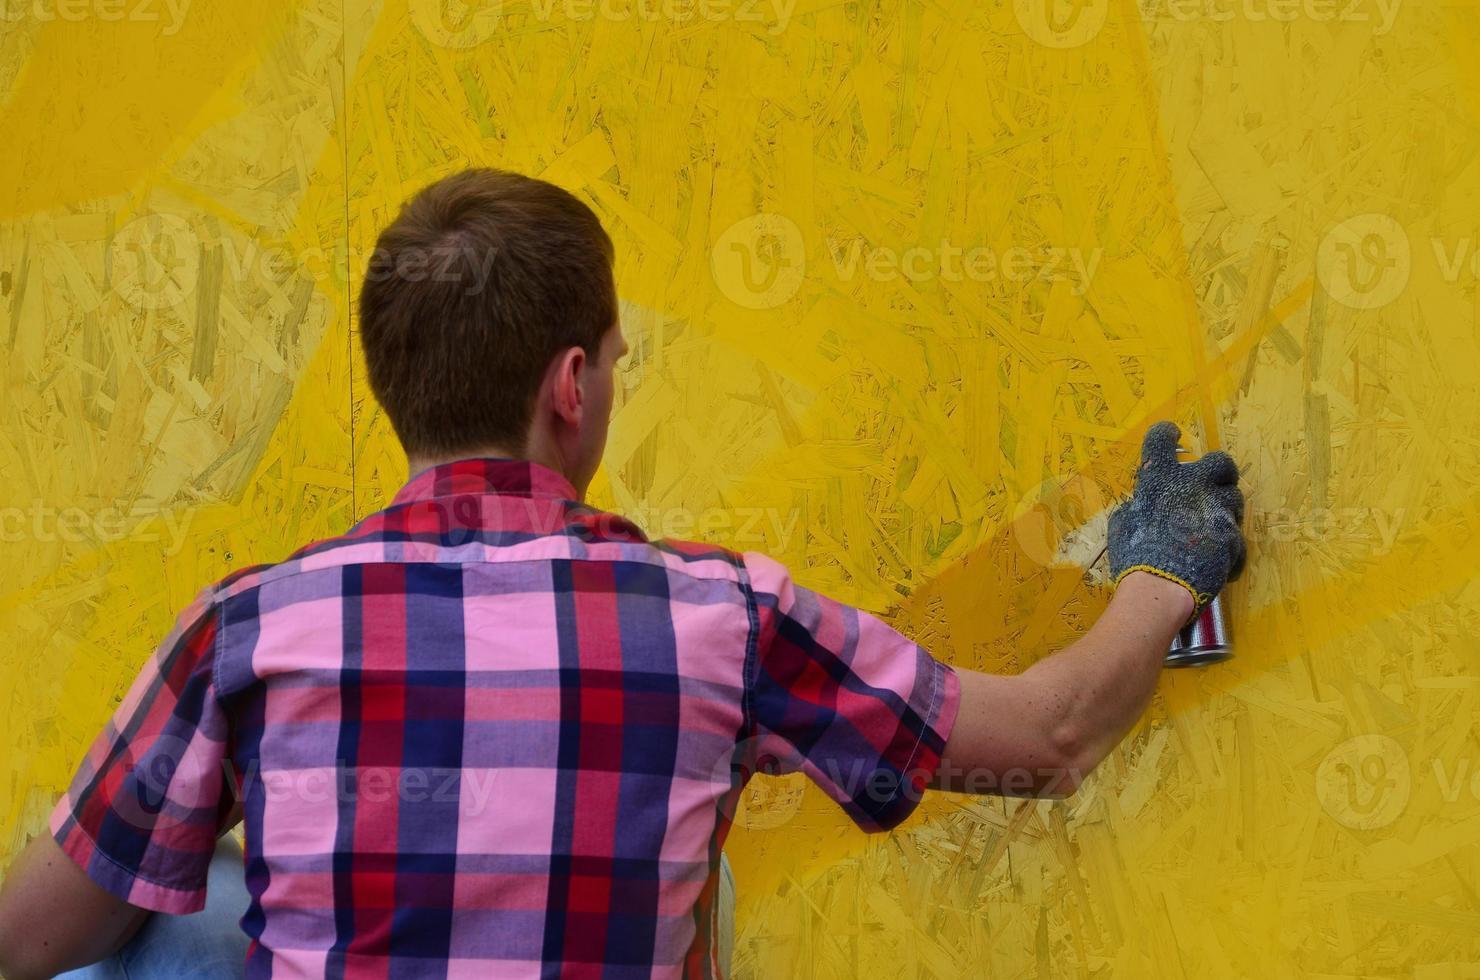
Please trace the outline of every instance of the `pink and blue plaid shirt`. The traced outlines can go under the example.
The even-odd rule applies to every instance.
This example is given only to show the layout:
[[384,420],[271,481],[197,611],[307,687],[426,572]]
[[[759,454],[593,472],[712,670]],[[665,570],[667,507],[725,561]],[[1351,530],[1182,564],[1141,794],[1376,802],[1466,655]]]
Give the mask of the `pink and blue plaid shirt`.
[[740,790],[753,772],[805,771],[865,829],[888,829],[909,815],[937,764],[959,705],[956,673],[875,618],[794,584],[784,567],[761,555],[687,543],[649,541],[627,520],[581,505],[567,480],[535,463],[471,458],[418,473],[385,510],[279,564],[246,569],[201,592],[139,676],[54,812],[51,829],[65,851],[101,886],[137,906],[178,914],[202,908],[209,859],[239,800],[244,824],[249,976],[717,976],[711,941],[719,855]]

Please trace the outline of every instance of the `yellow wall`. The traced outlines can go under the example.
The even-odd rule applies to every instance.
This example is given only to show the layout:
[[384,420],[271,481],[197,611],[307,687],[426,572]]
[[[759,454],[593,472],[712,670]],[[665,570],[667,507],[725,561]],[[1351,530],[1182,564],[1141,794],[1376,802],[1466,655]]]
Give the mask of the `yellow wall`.
[[348,301],[375,233],[413,189],[468,163],[501,165],[557,180],[593,204],[615,238],[631,357],[597,498],[654,529],[773,552],[809,583],[879,613],[956,664],[1014,672],[1083,630],[1106,598],[1079,566],[1095,556],[1102,523],[1068,536],[1124,489],[1140,430],[1166,414],[1220,435],[1247,471],[1251,564],[1232,600],[1239,656],[1226,667],[1167,675],[1145,721],[1073,801],[1055,804],[935,796],[895,835],[867,839],[795,778],[756,786],[730,848],[741,890],[737,967],[752,976],[1480,977],[1480,753],[1477,744],[1477,294],[1480,234],[1480,20],[1470,3],[1406,0],[1036,0],[874,4],[813,0],[510,0],[506,2],[150,0],[0,0],[0,330],[6,338],[0,452],[1,659],[0,858],[37,830],[87,742],[184,601],[224,572],[343,529],[394,493],[406,467],[357,363]]

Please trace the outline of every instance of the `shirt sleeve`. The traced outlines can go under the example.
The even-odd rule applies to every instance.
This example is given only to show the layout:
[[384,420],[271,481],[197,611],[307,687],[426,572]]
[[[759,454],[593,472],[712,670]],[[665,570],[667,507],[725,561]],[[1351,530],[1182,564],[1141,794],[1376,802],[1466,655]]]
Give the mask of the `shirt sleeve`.
[[795,584],[784,566],[762,555],[747,552],[743,556],[758,617],[756,648],[746,671],[751,728],[749,752],[751,771],[778,773],[802,771],[838,802],[861,828],[871,831],[892,829],[911,813],[938,765],[957,713],[961,686],[954,670],[872,615]]
[[203,908],[208,865],[234,799],[226,772],[228,725],[217,699],[213,673],[219,619],[208,588],[180,615],[174,628],[142,670],[118,708],[91,747],[69,787],[51,815],[50,829],[65,853],[104,889],[134,906],[181,915]]

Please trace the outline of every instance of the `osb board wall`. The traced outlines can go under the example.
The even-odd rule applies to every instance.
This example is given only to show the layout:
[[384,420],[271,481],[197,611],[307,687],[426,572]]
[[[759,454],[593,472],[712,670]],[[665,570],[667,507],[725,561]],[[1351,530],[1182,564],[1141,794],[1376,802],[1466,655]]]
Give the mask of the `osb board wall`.
[[1149,716],[1074,800],[1056,804],[935,796],[896,834],[868,839],[795,778],[755,784],[729,848],[741,890],[735,967],[741,976],[1480,976],[1480,755],[1477,751],[1476,443],[1480,25],[1469,5],[1369,0],[929,3],[390,2],[64,4],[0,2],[0,118],[10,146],[0,161],[0,329],[6,332],[0,459],[4,570],[0,857],[37,830],[95,730],[187,598],[229,570],[341,530],[388,499],[407,473],[356,359],[350,301],[375,233],[410,191],[465,164],[495,164],[555,179],[594,206],[615,238],[630,357],[596,502],[630,513],[651,530],[774,553],[809,583],[876,612],[958,665],[1015,672],[1080,633],[1107,599],[1089,563],[1147,420],[1170,415],[1236,453],[1248,474],[1250,573],[1232,595],[1239,656],[1216,670],[1167,674]]

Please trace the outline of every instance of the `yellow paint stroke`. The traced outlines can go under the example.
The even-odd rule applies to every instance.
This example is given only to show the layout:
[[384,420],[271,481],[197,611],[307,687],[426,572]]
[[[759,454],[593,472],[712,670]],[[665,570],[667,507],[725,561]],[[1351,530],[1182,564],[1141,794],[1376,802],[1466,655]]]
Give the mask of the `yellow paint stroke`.
[[[1185,311],[1185,326],[1194,365],[1200,369],[1207,359],[1205,334],[1193,289],[1193,278],[1186,248],[1173,250],[1174,280],[1178,286]],[[1140,105],[1146,115],[1146,129],[1155,146],[1164,149],[1167,144],[1162,133],[1162,123],[1157,110],[1159,101],[1153,88],[1154,74],[1151,69],[1143,35],[1138,30],[1134,42],[1126,46],[1134,66],[1133,76],[1137,84]],[[1167,198],[1164,204],[1179,241],[1185,241],[1180,212],[1173,195],[1176,185],[1167,152],[1150,154],[1159,176],[1157,187]],[[1208,388],[1199,392],[1197,406],[1205,450],[1220,449],[1221,441],[1212,389]],[[1136,0],[1119,0],[1122,20],[1129,25],[1137,23],[1141,15]]]
[[[0,114],[0,132],[24,135],[25,151],[0,155],[0,220],[129,190],[148,174],[158,172],[206,126],[240,108],[236,83],[283,26],[297,5],[290,0],[198,0],[173,7],[161,1],[154,4],[118,4],[119,19],[101,17],[82,4],[82,17],[54,16],[39,27],[39,39]],[[12,4],[24,17],[32,8],[51,9],[57,4]]]
[[[993,669],[1014,661],[1023,666],[1043,653],[1072,640],[1077,632],[1062,614],[1071,595],[1080,602],[1079,616],[1087,622],[1099,614],[1108,600],[1107,592],[1091,589],[1078,565],[1043,566],[1036,556],[1046,534],[1057,530],[1038,504],[998,530],[988,542],[930,581],[882,618],[945,660],[973,669]],[[1108,485],[1118,491],[1130,488],[1144,430],[1154,420],[1177,417],[1233,374],[1260,341],[1308,302],[1314,285],[1307,278],[1217,357],[1203,365],[1194,379],[1104,448],[1089,467],[1064,480],[1065,491],[1086,493],[1090,487]],[[824,868],[867,845],[869,838],[846,823],[833,809],[823,806],[797,816],[787,827],[798,834],[815,833],[819,842],[810,850],[812,868]],[[768,894],[775,887],[778,864],[755,859],[742,844],[732,850],[732,859],[756,894]],[[986,663],[953,646],[953,637],[980,635],[986,621],[1000,625],[986,636],[1004,640],[1003,660]],[[927,793],[909,826],[953,813],[958,805],[953,798]],[[1338,637],[1339,618],[1328,619],[1326,641]],[[1226,671],[1197,672],[1197,679],[1227,677]],[[1018,583],[1026,581],[1034,586],[1026,596],[1018,593]],[[971,622],[972,630],[957,624]]]

